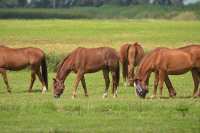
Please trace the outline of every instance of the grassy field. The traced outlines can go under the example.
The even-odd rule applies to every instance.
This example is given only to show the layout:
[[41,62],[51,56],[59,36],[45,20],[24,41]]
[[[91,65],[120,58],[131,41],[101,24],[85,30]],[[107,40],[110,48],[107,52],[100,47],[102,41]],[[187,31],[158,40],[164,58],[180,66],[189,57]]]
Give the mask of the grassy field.
[[[102,99],[102,95],[104,90],[104,82],[102,72],[86,75],[86,81],[89,93],[89,98],[85,98],[83,94],[83,89],[79,85],[78,94],[78,98],[73,100],[71,97],[73,82],[75,75],[71,74],[67,79],[65,83],[66,89],[64,93],[60,99],[54,99],[52,95],[52,78],[56,75],[51,70],[49,74],[49,93],[42,95],[40,92],[41,85],[38,80],[34,86],[34,93],[27,92],[30,81],[30,72],[25,71],[19,72],[8,72],[9,81],[12,88],[12,94],[7,94],[3,81],[0,79],[0,126],[1,132],[49,132],[53,133],[66,132],[150,132],[189,133],[187,132],[200,133],[200,98],[195,99],[191,98],[193,87],[193,81],[190,73],[183,75],[170,77],[177,91],[177,98],[168,98],[168,93],[166,88],[164,88],[164,96],[160,99],[139,99],[135,94],[133,87],[124,87],[122,81],[120,82],[119,93],[119,97],[114,99],[109,92],[108,99]],[[85,20],[0,20],[0,43],[13,47],[20,47],[33,46],[41,48],[45,51],[51,60],[51,64],[55,63],[53,59],[55,55],[60,56],[67,53],[78,46],[90,47],[109,46],[118,49],[123,43],[136,41],[141,42],[146,51],[148,51],[158,46],[177,47],[185,45],[189,43],[199,43],[200,22],[196,21],[191,21],[187,22],[181,21],[169,21],[159,20],[160,21],[149,20]],[[148,98],[152,93],[153,76],[149,85],[150,92]]]

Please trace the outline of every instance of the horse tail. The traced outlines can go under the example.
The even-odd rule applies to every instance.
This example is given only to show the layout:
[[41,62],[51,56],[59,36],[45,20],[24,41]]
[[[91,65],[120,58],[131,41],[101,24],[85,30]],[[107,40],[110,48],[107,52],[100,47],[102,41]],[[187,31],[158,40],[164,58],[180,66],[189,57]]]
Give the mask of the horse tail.
[[116,69],[116,82],[117,86],[119,86],[120,76],[120,65],[118,61]]
[[135,66],[139,65],[140,62],[144,56],[144,50],[141,45],[140,46],[137,42],[134,44],[136,49],[135,52],[135,60],[134,64]]
[[44,59],[43,57],[41,64],[42,76],[44,80],[45,84],[45,85],[48,91],[48,74],[46,61],[46,57],[44,55]]
[[124,79],[126,79],[126,78],[128,75],[128,52],[131,45],[130,44],[127,44],[123,45],[120,49],[120,61],[122,64],[122,74]]

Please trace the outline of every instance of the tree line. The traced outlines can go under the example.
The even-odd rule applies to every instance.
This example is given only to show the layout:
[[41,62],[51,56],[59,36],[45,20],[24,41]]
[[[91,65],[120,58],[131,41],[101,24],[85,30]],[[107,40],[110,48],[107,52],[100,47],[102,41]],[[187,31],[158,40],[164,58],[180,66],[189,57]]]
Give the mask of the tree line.
[[77,6],[93,6],[97,7],[108,4],[111,5],[129,6],[130,5],[148,4],[163,5],[174,5],[179,6],[183,5],[183,0],[0,0],[0,8],[12,8],[17,7],[36,8],[61,8]]

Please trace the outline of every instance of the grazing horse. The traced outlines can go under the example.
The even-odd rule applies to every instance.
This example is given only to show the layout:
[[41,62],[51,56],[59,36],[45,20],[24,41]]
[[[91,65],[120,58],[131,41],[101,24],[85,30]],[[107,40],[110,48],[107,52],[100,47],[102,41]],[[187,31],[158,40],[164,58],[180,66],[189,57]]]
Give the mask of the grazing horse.
[[[44,52],[41,49],[29,47],[27,48],[11,48],[4,46],[0,46],[0,72],[2,75],[5,83],[7,87],[7,91],[10,92],[11,92],[10,86],[9,86],[7,77],[6,70],[17,71],[25,68],[29,66],[30,66],[32,72],[31,73],[31,82],[29,88],[29,92],[33,91],[32,90],[33,84],[37,75],[43,86],[43,88],[42,92],[45,92],[48,88],[48,80],[47,71],[46,60]],[[40,70],[41,67],[41,72]]]
[[144,51],[141,45],[136,42],[137,43],[129,44],[125,44],[121,46],[120,50],[119,54],[120,52],[120,61],[122,64],[122,71],[123,79],[125,83],[125,86],[128,79],[128,84],[133,85],[134,73],[134,67],[138,65],[140,62],[144,55]]
[[144,57],[138,69],[136,79],[135,77],[136,90],[137,94],[142,97],[146,97],[145,96],[148,91],[147,92],[148,88],[147,89],[148,82],[151,72],[155,72],[156,77],[154,83],[154,96],[156,95],[156,91],[159,83],[160,91],[160,95],[162,95],[163,83],[165,82],[169,91],[173,96],[175,92],[175,91],[169,79],[168,75],[178,75],[183,74],[191,70],[194,83],[194,89],[193,96],[195,97],[200,96],[200,89],[198,93],[198,88],[200,81],[200,45],[190,45],[188,46],[176,49],[160,48],[158,48],[154,50]]
[[103,74],[105,81],[106,86],[105,88],[105,92],[103,96],[103,97],[107,97],[108,93],[109,83],[110,85],[109,74],[110,70],[112,74],[112,92],[114,97],[118,96],[117,95],[117,88],[119,84],[120,73],[118,72],[120,71],[119,64],[119,59],[118,54],[114,49],[106,47],[94,48],[83,48],[79,47],[72,52],[59,64],[56,75],[56,78],[54,78],[54,86],[53,84],[54,90],[54,97],[57,98],[63,93],[65,86],[64,87],[64,82],[66,78],[69,74],[72,71],[77,74],[76,79],[74,83],[74,89],[73,93],[72,98],[75,98],[77,95],[76,91],[79,83],[81,81],[83,89],[84,89],[85,96],[88,96],[85,80],[84,74],[88,73],[92,73],[96,72],[100,70],[103,70]]

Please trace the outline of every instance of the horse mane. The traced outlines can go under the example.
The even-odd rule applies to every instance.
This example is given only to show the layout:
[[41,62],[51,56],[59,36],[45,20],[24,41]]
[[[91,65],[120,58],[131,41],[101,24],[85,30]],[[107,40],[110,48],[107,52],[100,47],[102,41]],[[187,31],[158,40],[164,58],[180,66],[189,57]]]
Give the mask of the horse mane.
[[64,63],[68,58],[71,54],[70,52],[57,66],[57,72],[59,72]]
[[190,44],[192,45],[188,45],[178,48],[179,49],[183,49],[188,48],[192,46],[200,46],[200,45],[194,44]]
[[155,49],[150,51],[144,55],[144,56],[140,62],[140,63],[138,67],[138,71],[140,69],[141,65],[145,62],[147,58],[149,58],[152,54],[153,53],[157,51],[159,51],[163,49],[169,49],[165,47],[159,47]]
[[4,46],[6,45],[1,44],[0,47],[4,48],[8,48],[10,47]]

